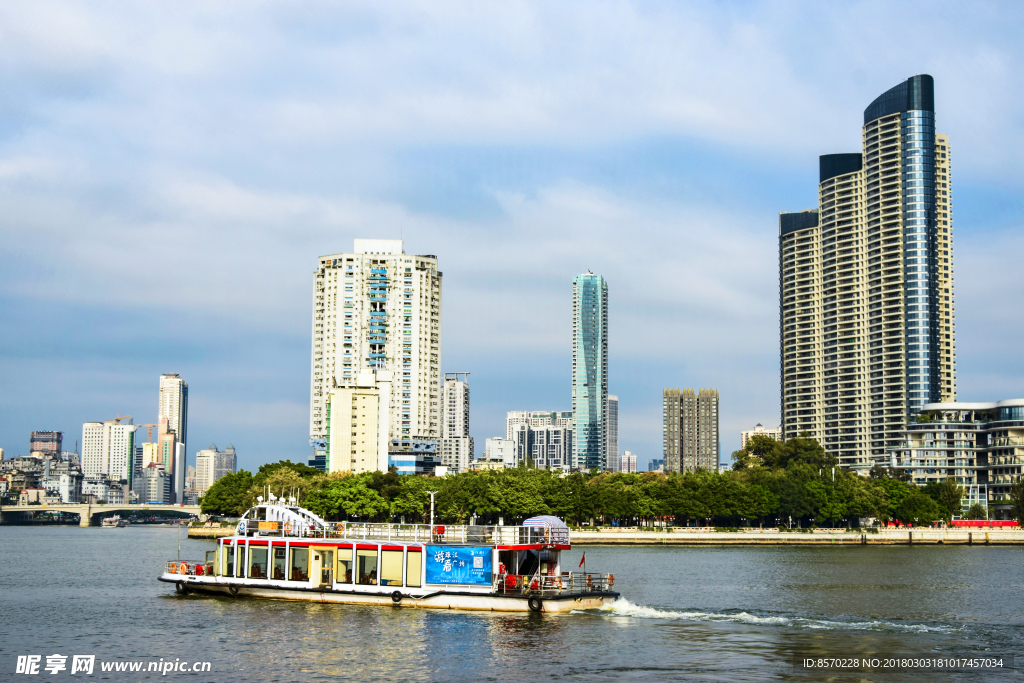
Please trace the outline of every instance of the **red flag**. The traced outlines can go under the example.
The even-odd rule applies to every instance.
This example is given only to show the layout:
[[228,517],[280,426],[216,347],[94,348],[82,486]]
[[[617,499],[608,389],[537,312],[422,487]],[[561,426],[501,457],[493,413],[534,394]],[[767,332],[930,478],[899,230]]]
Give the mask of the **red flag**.
[[585,562],[585,551],[578,566],[579,567],[580,567],[584,566]]

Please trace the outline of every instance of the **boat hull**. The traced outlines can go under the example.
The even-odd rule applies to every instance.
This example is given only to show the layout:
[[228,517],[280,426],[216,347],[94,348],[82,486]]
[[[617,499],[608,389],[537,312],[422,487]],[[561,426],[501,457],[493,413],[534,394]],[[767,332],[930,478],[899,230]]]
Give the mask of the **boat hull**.
[[449,590],[415,590],[410,592],[376,593],[297,587],[264,586],[242,583],[227,584],[213,578],[209,579],[165,573],[158,580],[175,584],[179,593],[197,592],[237,597],[292,600],[309,602],[404,607],[427,609],[453,609],[510,612],[544,612],[555,613],[600,608],[610,604],[619,598],[619,593],[607,591],[602,592],[517,595],[460,592]]

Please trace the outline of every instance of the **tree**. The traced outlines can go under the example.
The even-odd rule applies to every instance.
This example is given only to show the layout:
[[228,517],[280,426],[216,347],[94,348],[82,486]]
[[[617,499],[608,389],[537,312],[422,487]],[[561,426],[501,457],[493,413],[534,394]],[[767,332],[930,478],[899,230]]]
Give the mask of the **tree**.
[[1012,514],[1014,519],[1024,528],[1024,480],[1018,480],[1011,485],[1010,490],[1010,500],[1012,504]]
[[247,470],[240,470],[235,473],[229,473],[217,480],[206,492],[200,500],[201,511],[205,514],[234,515],[241,515],[249,508],[248,501],[248,495],[253,482],[253,476]]
[[962,507],[961,503],[964,494],[964,490],[953,477],[947,477],[938,487],[937,500],[943,512],[949,514],[943,515],[948,522],[954,514],[958,514],[962,512]]
[[938,505],[932,498],[918,491],[913,491],[893,511],[894,516],[903,523],[915,526],[928,526],[943,514]]
[[745,448],[734,452],[732,456],[734,461],[733,470],[740,470],[756,466],[775,467],[778,461],[778,453],[782,444],[772,437],[764,434],[755,434],[750,437]]
[[981,503],[974,503],[969,508],[966,515],[967,519],[974,520],[983,520],[987,519],[987,509]]

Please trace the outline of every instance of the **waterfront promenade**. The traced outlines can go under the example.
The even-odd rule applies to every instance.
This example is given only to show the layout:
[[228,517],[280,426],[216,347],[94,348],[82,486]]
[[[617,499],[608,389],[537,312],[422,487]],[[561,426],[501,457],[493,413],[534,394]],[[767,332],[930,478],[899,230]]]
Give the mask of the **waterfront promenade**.
[[873,532],[866,529],[818,529],[811,531],[780,531],[776,529],[751,529],[734,532],[717,531],[712,527],[670,527],[654,529],[653,528],[606,528],[598,530],[571,531],[572,545],[660,546],[669,545],[913,545],[917,544],[996,545],[1024,545],[1024,530],[1011,530],[988,528],[957,529],[953,528],[886,528]]

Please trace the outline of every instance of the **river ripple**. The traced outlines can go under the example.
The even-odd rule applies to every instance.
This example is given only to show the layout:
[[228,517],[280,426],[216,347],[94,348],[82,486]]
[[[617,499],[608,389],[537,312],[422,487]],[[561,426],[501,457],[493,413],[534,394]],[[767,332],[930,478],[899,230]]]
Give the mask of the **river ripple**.
[[[139,681],[178,679],[192,681],[389,681],[654,680],[850,680],[903,681],[1018,680],[1015,674],[879,672],[832,675],[795,669],[796,655],[840,657],[906,655],[1018,654],[1024,641],[1021,601],[1024,577],[1024,551],[1015,547],[951,546],[753,547],[576,547],[563,562],[573,567],[586,549],[588,570],[614,573],[624,599],[611,609],[570,615],[512,615],[330,605],[174,595],[172,586],[155,581],[166,560],[177,556],[177,533],[174,528],[135,526],[120,529],[0,526],[2,617],[0,624],[0,680],[14,679],[17,654],[95,654],[98,659],[211,661],[211,674],[94,674],[94,680]],[[213,542],[182,539],[182,558],[200,559]],[[90,678],[42,673],[42,680]]]

